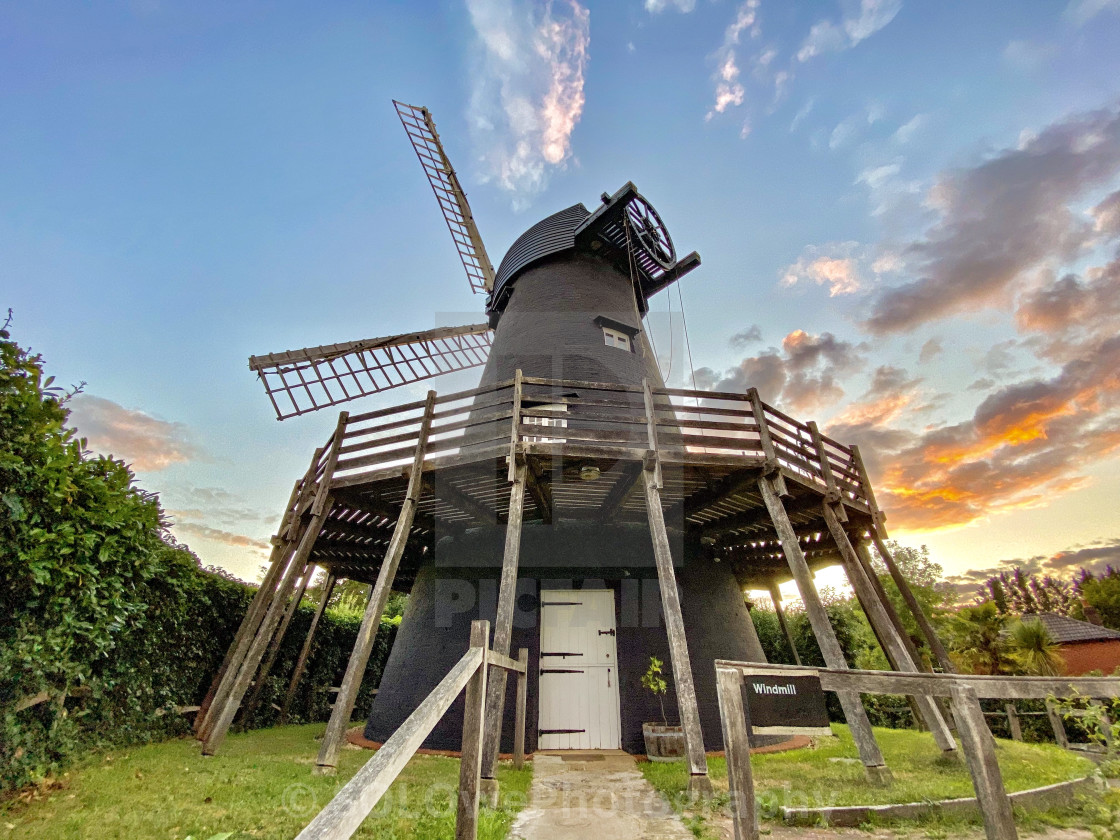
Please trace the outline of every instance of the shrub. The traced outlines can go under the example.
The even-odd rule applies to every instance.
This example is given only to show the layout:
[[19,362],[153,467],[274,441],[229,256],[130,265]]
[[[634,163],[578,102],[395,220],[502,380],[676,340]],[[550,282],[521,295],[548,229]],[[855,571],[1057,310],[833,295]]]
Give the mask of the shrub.
[[[0,330],[0,610],[5,619],[0,622],[0,790],[23,786],[56,771],[79,752],[98,744],[138,742],[185,730],[185,723],[173,708],[200,703],[255,589],[225,574],[204,570],[196,556],[169,536],[157,496],[139,488],[130,469],[120,461],[90,454],[67,423],[66,395],[43,374],[42,359],[17,346],[5,328]],[[342,673],[360,622],[326,616],[322,623],[294,717],[306,720],[324,717],[329,706],[328,689]],[[272,722],[274,712],[268,704],[284,689],[311,617],[310,606],[297,612],[268,682],[257,722]],[[382,627],[359,702],[367,703],[391,641],[394,627]]]

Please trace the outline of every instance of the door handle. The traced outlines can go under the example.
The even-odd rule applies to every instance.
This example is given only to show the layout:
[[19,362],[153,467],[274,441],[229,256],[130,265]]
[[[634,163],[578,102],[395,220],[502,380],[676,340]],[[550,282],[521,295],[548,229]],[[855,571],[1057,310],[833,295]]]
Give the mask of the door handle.
[[599,630],[598,633],[600,636],[604,635],[608,635],[613,637],[616,636],[616,629],[611,629],[609,630]]
[[611,687],[610,677],[611,671],[610,667],[607,670],[607,688]]

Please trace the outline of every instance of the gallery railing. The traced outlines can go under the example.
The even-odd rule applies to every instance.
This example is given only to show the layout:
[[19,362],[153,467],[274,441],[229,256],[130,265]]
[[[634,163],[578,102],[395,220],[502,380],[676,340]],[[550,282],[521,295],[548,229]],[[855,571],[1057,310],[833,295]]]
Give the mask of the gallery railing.
[[[814,485],[875,512],[874,498],[858,448],[843,444],[819,432],[814,422],[804,423],[762,402],[754,388],[744,394],[667,388],[649,388],[649,401],[643,388],[609,383],[544,379],[517,375],[511,379],[486,387],[435,396],[424,458],[425,467],[474,461],[509,453],[512,447],[528,455],[642,460],[651,446],[647,405],[651,406],[661,462],[768,467]],[[357,414],[342,413],[337,430],[317,453],[310,475],[320,482],[337,443],[332,486],[344,487],[398,476],[412,461],[424,420],[426,399]]]

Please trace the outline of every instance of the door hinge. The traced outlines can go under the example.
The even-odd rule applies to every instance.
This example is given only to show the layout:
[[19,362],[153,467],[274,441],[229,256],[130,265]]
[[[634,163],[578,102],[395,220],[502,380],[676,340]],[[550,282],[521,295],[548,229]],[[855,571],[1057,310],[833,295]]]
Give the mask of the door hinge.
[[613,629],[607,630],[599,630],[598,633],[601,637],[603,635],[608,635],[613,637],[616,636],[616,630],[612,628]]
[[541,675],[546,674],[584,673],[585,671],[581,669],[547,669],[543,668],[539,672]]
[[542,652],[538,655],[541,657],[559,657],[578,656],[582,656],[583,654],[579,652]]
[[586,729],[538,729],[538,736],[557,734],[570,734],[585,733]]

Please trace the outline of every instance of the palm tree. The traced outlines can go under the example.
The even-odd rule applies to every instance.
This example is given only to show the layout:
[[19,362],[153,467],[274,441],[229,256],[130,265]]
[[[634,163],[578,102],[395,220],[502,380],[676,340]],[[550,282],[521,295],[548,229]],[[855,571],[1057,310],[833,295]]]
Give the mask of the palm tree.
[[1059,647],[1041,621],[1037,619],[1023,619],[1014,623],[1008,633],[1008,641],[1012,654],[1025,674],[1044,676],[1057,676],[1062,672],[1064,661]]
[[951,627],[952,635],[951,642],[952,652],[962,667],[971,673],[992,675],[1008,672],[1015,664],[1010,653],[1006,631],[1008,620],[1006,616],[1000,614],[996,604],[990,600],[976,605],[963,607],[953,616]]

